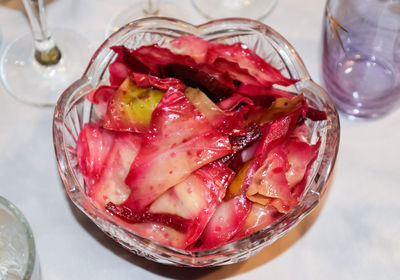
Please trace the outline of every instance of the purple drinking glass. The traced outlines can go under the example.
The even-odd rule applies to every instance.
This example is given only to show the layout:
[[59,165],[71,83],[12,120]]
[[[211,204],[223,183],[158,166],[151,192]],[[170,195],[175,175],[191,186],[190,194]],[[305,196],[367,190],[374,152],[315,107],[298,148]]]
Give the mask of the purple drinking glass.
[[396,108],[400,100],[400,0],[328,0],[327,2],[324,20],[323,55],[323,78],[327,90],[339,110],[351,117],[370,118],[381,117]]

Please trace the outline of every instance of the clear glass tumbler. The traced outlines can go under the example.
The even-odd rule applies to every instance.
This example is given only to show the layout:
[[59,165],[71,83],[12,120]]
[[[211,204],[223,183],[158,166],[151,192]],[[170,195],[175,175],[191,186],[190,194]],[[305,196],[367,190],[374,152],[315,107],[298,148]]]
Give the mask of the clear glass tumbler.
[[400,100],[400,0],[328,0],[324,20],[323,57],[323,76],[326,88],[339,110],[351,117],[370,118],[381,117],[394,109]]
[[30,227],[26,219],[18,208],[6,199],[0,196],[0,279],[11,280],[41,280],[39,262],[37,256],[33,235]]

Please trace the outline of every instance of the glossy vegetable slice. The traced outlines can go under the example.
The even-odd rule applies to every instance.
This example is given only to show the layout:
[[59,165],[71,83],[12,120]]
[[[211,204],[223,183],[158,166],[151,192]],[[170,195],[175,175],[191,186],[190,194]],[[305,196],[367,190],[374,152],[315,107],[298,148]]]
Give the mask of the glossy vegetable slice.
[[218,162],[213,162],[198,170],[184,181],[176,186],[170,189],[153,203],[150,207],[149,211],[153,213],[168,213],[177,215],[191,221],[190,225],[182,238],[178,248],[186,248],[195,243],[203,231],[225,194],[227,188],[235,173],[222,163]]
[[215,128],[219,131],[224,135],[229,135],[229,137],[242,136],[246,135],[245,126],[244,120],[241,114],[237,112],[228,112],[224,111],[218,106],[204,93],[201,90],[189,87],[187,87],[184,93],[189,100],[196,108],[211,124]]
[[154,110],[164,94],[164,92],[156,89],[147,87],[143,88],[139,87],[128,77],[121,85],[115,94],[110,98],[104,120],[104,128],[117,131],[137,132],[144,133],[149,129],[151,117]]
[[227,166],[220,162],[213,162],[199,169],[182,182],[171,188],[162,195],[150,205],[149,209],[142,213],[136,213],[124,205],[120,206],[109,204],[106,207],[107,210],[132,225],[127,225],[147,237],[151,236],[155,241],[181,249],[194,245],[214,213],[216,208],[221,202],[226,190],[226,188],[232,179],[234,174]]
[[165,77],[173,77],[182,80],[186,85],[194,88],[198,88],[202,91],[206,93],[209,98],[214,102],[218,102],[228,97],[237,90],[234,81],[225,73],[221,73],[212,65],[203,65],[199,66],[193,65],[188,65],[177,63],[170,63],[159,67],[161,70],[160,76]]
[[263,205],[273,205],[280,213],[285,213],[297,204],[299,195],[297,188],[294,195],[294,187],[300,184],[301,189],[311,164],[317,156],[320,142],[312,145],[301,140],[301,133],[299,138],[296,131],[285,140],[285,141],[271,150],[260,168],[256,171],[246,192],[247,198],[256,203]]
[[252,181],[246,192],[246,197],[256,203],[263,205],[267,205],[271,203],[271,199],[278,198],[282,200],[286,204],[280,210],[286,212],[293,206],[296,201],[293,199],[288,182],[286,178],[285,174],[290,168],[284,153],[279,150],[272,150],[269,154],[266,160],[263,164],[257,171],[252,179]]
[[163,79],[155,76],[144,74],[133,72],[130,75],[130,77],[135,83],[138,87],[145,88],[151,87],[164,91],[166,91],[171,88],[175,89],[179,91],[184,91],[186,87],[186,85],[182,83],[183,82],[179,80],[174,78],[165,78]]
[[95,105],[95,110],[96,114],[99,118],[99,119],[103,120],[107,110],[108,102],[117,91],[118,87],[109,86],[103,85],[92,91],[87,95],[87,99],[93,104]]
[[131,72],[136,72],[146,74],[151,74],[151,70],[144,64],[138,59],[132,55],[129,49],[123,46],[114,46],[110,48],[117,54],[115,61],[111,63],[109,67],[110,77],[110,85],[119,87],[125,79],[129,76]]
[[[223,59],[229,62],[237,64],[240,69],[246,69],[252,77],[256,79],[259,84],[269,87],[274,84],[279,84],[285,86],[291,85],[297,81],[295,80],[284,77],[279,70],[273,67],[242,43],[226,44],[210,42],[198,37],[192,36],[182,36],[170,42],[175,52],[184,54],[188,56],[193,56],[197,63],[204,63],[213,64],[219,59]],[[238,73],[233,68],[228,67],[233,73]]]
[[282,150],[283,149],[287,155],[287,159],[289,164],[289,169],[285,174],[288,181],[290,187],[294,187],[294,186],[302,181],[306,173],[309,166],[315,159],[317,157],[320,144],[320,141],[313,145],[297,140],[299,139],[292,138],[286,141],[282,146]]
[[267,87],[277,84],[284,86],[288,86],[294,84],[296,80],[284,77],[278,69],[272,66],[254,52],[249,49],[245,44],[241,43],[236,43],[231,45],[221,44],[212,44],[209,49],[207,55],[207,62],[212,63],[219,58],[223,58],[231,62],[234,62],[238,64],[240,68],[247,69],[250,74],[257,79],[260,84]]
[[114,139],[114,134],[104,129],[97,123],[87,123],[80,131],[76,146],[79,169],[83,176],[88,187],[90,187],[98,181],[102,173],[108,155]]
[[255,203],[251,204],[251,209],[243,225],[234,237],[233,240],[236,240],[249,235],[256,232],[261,229],[271,224],[279,218],[282,214],[278,212],[276,208],[270,205],[265,206]]
[[290,99],[283,97],[275,99],[273,103],[267,108],[262,108],[258,110],[255,110],[251,113],[249,115],[246,120],[247,123],[251,123],[254,122],[261,126],[266,124],[283,118],[289,115],[294,114],[295,117],[300,115],[305,116],[308,108],[306,101],[303,95],[301,94]]
[[228,137],[224,136],[214,128],[196,108],[189,101],[182,92],[174,91],[168,91],[159,104],[153,114],[150,132],[144,136],[144,142],[140,151],[132,165],[126,180],[127,185],[131,188],[131,194],[124,204],[135,211],[140,212],[157,198],[171,187],[183,181],[193,172],[201,167],[222,157],[231,152],[231,147]]
[[137,154],[141,145],[142,140],[140,136],[130,133],[116,133],[112,144],[104,165],[101,175],[97,181],[89,190],[88,194],[100,209],[103,209],[106,204],[111,202],[117,204],[121,203],[126,200],[131,190],[125,184],[125,179],[129,171],[130,166]]
[[251,202],[242,195],[239,195],[227,201],[223,201],[218,207],[203,232],[200,238],[202,244],[196,250],[205,250],[217,247],[225,244],[238,232],[245,222],[251,208]]
[[205,62],[210,43],[209,41],[202,39],[196,36],[180,36],[169,43],[173,52],[178,54],[190,56],[198,63],[203,63]]

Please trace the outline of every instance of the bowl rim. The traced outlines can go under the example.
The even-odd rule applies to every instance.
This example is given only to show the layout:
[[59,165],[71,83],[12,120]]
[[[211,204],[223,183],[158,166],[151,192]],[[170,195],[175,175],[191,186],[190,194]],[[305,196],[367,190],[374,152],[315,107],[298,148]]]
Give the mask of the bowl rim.
[[[55,108],[53,120],[53,138],[58,167],[65,188],[69,197],[79,209],[98,225],[98,217],[138,238],[157,245],[157,251],[161,248],[163,253],[198,259],[209,257],[216,254],[222,254],[238,248],[246,242],[251,241],[246,248],[252,248],[258,246],[264,247],[274,242],[290,230],[315,208],[324,193],[333,170],[338,152],[340,136],[340,125],[338,113],[332,101],[324,90],[312,80],[302,60],[294,48],[285,38],[272,28],[258,21],[244,18],[226,18],[209,21],[199,25],[195,25],[176,19],[165,17],[149,17],[130,22],[108,37],[95,52],[81,78],[75,82],[62,93]],[[62,123],[66,114],[65,107],[70,96],[81,86],[96,80],[94,73],[99,64],[107,57],[108,47],[111,43],[138,28],[160,28],[161,23],[169,23],[176,27],[183,26],[186,33],[202,37],[200,32],[221,24],[234,24],[245,25],[272,38],[280,46],[278,53],[283,61],[287,64],[283,56],[289,56],[295,70],[301,83],[303,88],[312,87],[320,94],[322,99],[329,104],[331,112],[329,116],[337,129],[332,158],[329,159],[329,164],[324,167],[325,180],[314,195],[314,201],[306,209],[300,203],[273,223],[245,237],[215,248],[202,251],[189,251],[175,248],[144,237],[119,223],[103,213],[93,205],[96,215],[89,213],[83,204],[75,196],[74,189],[68,189],[68,178],[73,177],[75,186],[80,184],[73,176],[74,172],[70,165],[66,164],[67,159],[63,137],[57,137],[57,125]],[[290,227],[283,230],[280,235],[261,243],[257,241],[257,236],[265,236],[273,230],[286,218],[293,215],[297,216],[295,221],[291,223]],[[183,265],[196,266],[194,262],[189,260]],[[315,173],[322,167],[320,162]],[[182,265],[181,261],[174,264]],[[307,186],[311,185],[309,180]],[[296,83],[296,87],[301,86]]]
[[6,211],[11,217],[17,221],[17,223],[23,227],[24,234],[23,234],[26,239],[27,245],[27,255],[26,262],[24,265],[25,272],[20,276],[24,279],[30,279],[33,275],[37,273],[35,270],[38,266],[38,262],[37,251],[35,243],[35,240],[32,229],[27,219],[20,209],[13,203],[1,195],[0,196],[0,210]]

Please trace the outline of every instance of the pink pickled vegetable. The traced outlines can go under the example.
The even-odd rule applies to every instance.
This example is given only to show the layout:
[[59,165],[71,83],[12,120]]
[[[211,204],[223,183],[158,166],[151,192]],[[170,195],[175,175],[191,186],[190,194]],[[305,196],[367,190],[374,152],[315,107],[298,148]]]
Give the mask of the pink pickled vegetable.
[[79,134],[76,150],[79,169],[85,181],[87,193],[94,205],[112,217],[119,224],[130,229],[143,237],[183,250],[198,251],[215,248],[247,236],[267,227],[297,206],[306,186],[321,144],[318,135],[309,140],[310,128],[314,122],[326,120],[326,113],[310,106],[303,94],[296,95],[282,88],[293,84],[297,81],[287,77],[242,43],[226,44],[211,42],[195,36],[183,36],[168,42],[169,49],[155,44],[132,49],[121,46],[111,47],[116,54],[114,61],[109,65],[110,85],[102,85],[89,93],[87,99],[93,104],[96,122],[85,124]]

